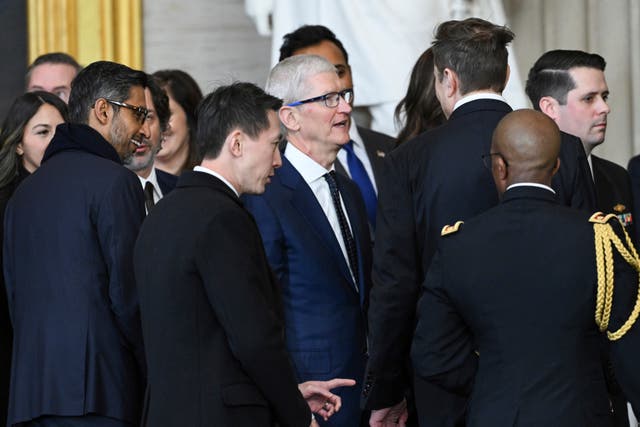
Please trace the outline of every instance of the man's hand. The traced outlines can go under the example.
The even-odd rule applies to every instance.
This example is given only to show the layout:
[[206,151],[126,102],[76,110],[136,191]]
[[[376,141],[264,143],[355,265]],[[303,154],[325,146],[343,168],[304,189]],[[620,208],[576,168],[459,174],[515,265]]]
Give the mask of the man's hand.
[[401,401],[401,402],[391,407],[381,409],[372,411],[369,423],[370,427],[405,427],[408,417],[406,398]]
[[322,417],[325,421],[341,408],[341,398],[330,391],[335,388],[355,385],[355,381],[351,379],[345,379],[337,378],[327,381],[308,381],[298,385],[299,390],[307,402],[312,412]]

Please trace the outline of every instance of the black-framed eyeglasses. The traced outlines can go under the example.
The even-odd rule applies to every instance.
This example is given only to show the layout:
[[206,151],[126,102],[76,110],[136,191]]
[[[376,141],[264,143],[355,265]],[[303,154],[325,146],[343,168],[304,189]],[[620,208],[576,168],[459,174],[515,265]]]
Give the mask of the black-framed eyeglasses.
[[505,164],[506,168],[507,167],[509,166],[507,161],[502,154],[498,152],[494,152],[494,153],[485,154],[481,156],[484,165],[488,170],[492,170],[492,156],[498,156],[502,159]]
[[111,104],[129,109],[133,111],[135,115],[137,121],[141,124],[145,121],[150,111],[146,108],[141,106],[136,106],[122,102],[117,101],[105,98],[106,101]]
[[336,108],[339,104],[340,97],[350,104],[353,100],[353,89],[348,88],[339,92],[330,92],[326,94],[319,96],[303,100],[293,102],[285,105],[291,107],[313,102],[324,101],[325,105],[330,108]]

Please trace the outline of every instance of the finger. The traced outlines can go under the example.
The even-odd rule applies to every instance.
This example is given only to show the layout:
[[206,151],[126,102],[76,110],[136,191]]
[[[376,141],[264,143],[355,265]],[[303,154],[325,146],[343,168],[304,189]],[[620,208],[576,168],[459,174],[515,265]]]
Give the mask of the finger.
[[352,379],[335,378],[325,382],[326,385],[328,389],[331,389],[339,387],[354,386],[356,383],[356,381]]

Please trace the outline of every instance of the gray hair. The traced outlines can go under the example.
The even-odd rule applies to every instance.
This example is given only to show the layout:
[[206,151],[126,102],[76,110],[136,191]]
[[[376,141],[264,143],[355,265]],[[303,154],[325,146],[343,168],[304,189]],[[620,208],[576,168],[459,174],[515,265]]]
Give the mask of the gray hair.
[[266,83],[266,92],[283,100],[285,105],[303,98],[308,95],[309,87],[308,80],[313,76],[324,73],[336,72],[335,66],[325,59],[316,55],[294,55],[278,63],[271,71]]

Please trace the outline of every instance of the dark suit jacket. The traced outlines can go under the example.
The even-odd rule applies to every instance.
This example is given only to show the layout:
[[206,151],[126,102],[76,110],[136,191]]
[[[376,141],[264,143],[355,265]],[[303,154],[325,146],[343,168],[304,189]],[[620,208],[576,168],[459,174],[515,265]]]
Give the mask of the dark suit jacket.
[[[372,167],[375,181],[377,183],[380,178],[385,156],[395,147],[394,140],[393,138],[385,134],[363,127],[357,126],[357,129],[363,142]],[[340,161],[336,161],[334,165],[336,171],[348,177],[349,175]]]
[[[466,426],[611,426],[612,420],[600,353],[601,335],[594,321],[597,282],[593,228],[588,214],[556,205],[552,192],[534,187],[520,187],[507,190],[501,205],[465,223],[458,232],[443,237],[424,285],[424,292],[418,307],[418,321],[412,349],[412,359],[416,374],[438,386],[463,395],[471,393]],[[636,324],[620,341],[613,342],[613,360],[620,377],[624,377],[627,395],[638,410],[640,375],[636,365],[640,335],[640,325]],[[632,311],[638,289],[637,274],[616,255],[616,290],[610,331],[619,328]]]
[[[399,402],[410,383],[410,373],[407,368],[411,338],[414,327],[414,315],[420,287],[430,264],[443,226],[457,220],[470,218],[496,205],[499,199],[490,171],[485,168],[481,160],[481,155],[489,153],[493,131],[499,121],[512,110],[505,102],[484,99],[470,102],[456,109],[446,123],[403,144],[387,155],[383,178],[379,184],[379,198],[372,288],[369,319],[371,349],[363,395],[363,405],[370,409],[387,407]],[[588,167],[582,146],[576,138],[563,133],[561,152],[561,167],[558,177],[554,179],[554,186],[563,203],[588,209],[585,192],[590,182],[587,176]],[[423,401],[416,402],[419,411],[432,426],[451,426],[461,419],[465,401],[454,395],[442,396],[441,390],[429,390],[429,384],[424,384]]]
[[176,185],[178,180],[178,176],[165,172],[156,168],[156,177],[162,193],[163,197],[170,193],[174,189]]
[[356,379],[358,386],[336,391],[342,398],[342,410],[331,418],[330,426],[354,427],[358,425],[360,417],[358,401],[366,359],[366,303],[370,286],[371,248],[364,203],[356,185],[346,177],[336,174],[338,186],[345,204],[358,252],[360,282],[356,291],[350,271],[334,233],[312,190],[287,159],[283,156],[283,166],[278,169],[263,195],[246,197],[246,206],[254,215],[260,229],[269,261],[280,283],[284,300],[287,346],[293,359],[299,381],[326,380],[336,377]]
[[635,235],[632,212],[633,210],[633,198],[631,180],[630,174],[621,166],[608,160],[592,155],[591,156],[593,171],[593,179],[595,183],[597,203],[597,209],[605,213],[615,213],[627,228],[629,232]]
[[266,259],[258,230],[252,218],[229,187],[218,179],[206,173],[188,171],[181,175],[175,190],[160,201],[145,220],[135,250],[136,277],[139,289],[143,327],[149,373],[148,387],[145,398],[144,426],[183,427],[215,427],[273,426],[275,422],[288,427],[308,426],[311,417],[309,408],[299,392],[283,337],[281,302]]
[[[11,364],[12,342],[13,336],[7,301],[7,297],[4,280],[4,276],[0,274],[0,383],[0,426],[6,426],[7,412],[9,397],[10,374]],[[0,189],[0,243],[4,238],[4,214],[8,201],[17,187],[26,177],[30,175],[22,165],[20,165],[16,175],[10,183],[4,187]],[[0,267],[1,265],[1,244],[0,246]]]
[[144,360],[137,294],[135,289],[133,267],[133,245],[144,215],[143,195],[137,176],[122,166],[116,150],[97,132],[86,125],[62,124],[57,127],[55,135],[46,151],[40,168],[20,185],[9,202],[5,215],[4,272],[14,333],[9,423],[31,420],[43,414],[73,416],[95,413],[133,423],[139,422],[144,383]]

